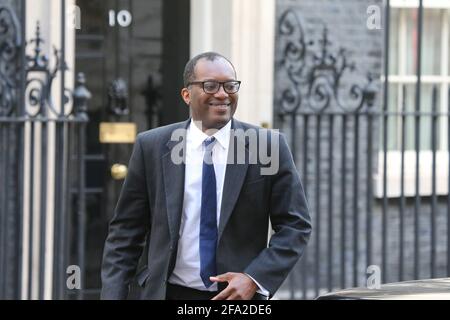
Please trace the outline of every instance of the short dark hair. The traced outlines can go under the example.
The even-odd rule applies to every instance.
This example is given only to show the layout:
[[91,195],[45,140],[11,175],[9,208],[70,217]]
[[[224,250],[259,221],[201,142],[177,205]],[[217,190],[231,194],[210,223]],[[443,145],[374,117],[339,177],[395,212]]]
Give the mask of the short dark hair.
[[236,75],[236,71],[233,65],[229,59],[222,55],[216,52],[205,52],[200,54],[199,54],[192,58],[186,63],[183,75],[184,86],[187,87],[189,82],[193,81],[195,80],[195,76],[194,71],[196,65],[199,60],[204,59],[211,61],[222,58],[223,59],[229,62],[233,69]]

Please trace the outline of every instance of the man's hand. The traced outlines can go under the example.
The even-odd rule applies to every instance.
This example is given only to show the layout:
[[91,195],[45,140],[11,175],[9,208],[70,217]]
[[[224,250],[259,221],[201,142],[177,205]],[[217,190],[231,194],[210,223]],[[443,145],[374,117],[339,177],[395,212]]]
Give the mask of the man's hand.
[[243,273],[235,273],[229,272],[224,274],[213,277],[210,277],[210,280],[214,282],[228,282],[228,286],[224,290],[214,297],[213,296],[212,300],[248,300],[252,299],[254,295],[258,288],[254,281],[250,277]]

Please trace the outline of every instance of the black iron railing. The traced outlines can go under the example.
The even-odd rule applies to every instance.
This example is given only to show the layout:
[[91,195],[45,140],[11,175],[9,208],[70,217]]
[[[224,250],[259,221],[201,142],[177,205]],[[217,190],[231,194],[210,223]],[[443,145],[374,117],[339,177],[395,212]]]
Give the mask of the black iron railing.
[[[415,96],[412,101],[407,100],[407,87],[403,85],[398,107],[389,106],[389,70],[390,4],[387,0],[384,17],[384,75],[373,72],[362,74],[362,69],[353,62],[351,53],[343,48],[333,49],[330,32],[324,23],[320,39],[309,39],[296,9],[289,9],[283,12],[278,20],[276,45],[281,47],[276,66],[278,89],[275,108],[280,126],[290,139],[291,146],[310,204],[313,221],[313,236],[302,260],[290,275],[287,285],[291,298],[311,299],[324,292],[345,288],[367,285],[368,272],[376,266],[380,271],[381,283],[422,278],[450,276],[450,196],[437,191],[438,182],[449,178],[450,169],[444,176],[438,172],[438,138],[450,137],[450,130],[444,133],[440,124],[448,121],[450,129],[450,110],[438,110],[438,85],[433,86],[426,110],[421,103],[421,63],[423,12],[422,0],[417,9],[417,50]],[[392,193],[391,171],[398,172],[400,193]],[[387,146],[394,135],[399,137],[399,150],[392,150]],[[424,170],[429,171],[430,190],[424,192]],[[392,151],[400,153],[400,162],[390,162],[388,155]],[[408,134],[413,136],[414,146],[412,151],[405,147]],[[423,151],[431,153],[430,163],[423,163]],[[420,145],[425,136],[430,139],[429,149]],[[388,126],[393,120],[398,124],[396,133]],[[406,173],[413,169],[413,180],[408,182]],[[414,152],[415,161],[405,156],[408,152]],[[426,131],[423,126],[426,121],[430,124]],[[413,186],[414,192],[405,192]]]
[[[39,22],[34,37],[27,44],[33,47],[33,55],[26,55],[25,30],[26,1],[22,0],[20,4],[20,19],[17,18],[15,9],[5,5],[0,7],[0,165],[2,177],[0,187],[1,221],[0,228],[0,299],[41,299],[48,298],[65,299],[67,290],[66,283],[70,252],[69,233],[78,232],[78,259],[82,272],[84,268],[84,247],[85,203],[84,164],[85,126],[88,120],[87,103],[90,95],[85,86],[84,75],[78,74],[74,91],[66,88],[65,74],[67,70],[65,59],[65,1],[61,0],[61,50],[54,49],[52,60],[43,51],[44,40],[41,36]],[[74,201],[68,191],[72,183],[77,185],[76,204],[73,208],[70,204]],[[52,85],[59,74],[59,90]],[[59,96],[58,103],[54,103],[54,95]],[[73,221],[77,221],[78,225],[73,227]],[[74,156],[78,162],[70,161]]]

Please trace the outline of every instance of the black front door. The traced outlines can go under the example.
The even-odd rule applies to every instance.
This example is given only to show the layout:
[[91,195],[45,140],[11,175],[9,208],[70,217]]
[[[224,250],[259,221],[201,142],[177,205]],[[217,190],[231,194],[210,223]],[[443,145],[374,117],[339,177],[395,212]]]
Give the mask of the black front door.
[[[157,126],[188,119],[188,108],[183,104],[179,93],[182,87],[182,76],[184,65],[189,57],[189,0],[76,0],[81,13],[81,28],[76,33],[76,72],[85,72],[87,80],[87,86],[93,95],[89,105],[89,118],[86,162],[87,208],[86,239],[84,293],[84,298],[95,298],[99,295],[101,258],[109,220],[112,216],[124,178],[133,145],[132,141],[124,142],[120,139],[132,132],[133,126],[138,133]],[[123,124],[128,128],[109,139],[100,141],[100,135],[106,132],[99,127],[117,128],[117,124]]]

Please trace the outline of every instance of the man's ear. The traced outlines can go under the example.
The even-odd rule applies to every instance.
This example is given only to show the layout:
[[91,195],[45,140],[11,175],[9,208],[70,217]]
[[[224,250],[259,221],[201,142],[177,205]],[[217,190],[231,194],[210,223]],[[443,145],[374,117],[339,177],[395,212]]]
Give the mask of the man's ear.
[[185,103],[188,105],[190,104],[190,93],[189,89],[185,88],[184,87],[181,91],[181,95]]

